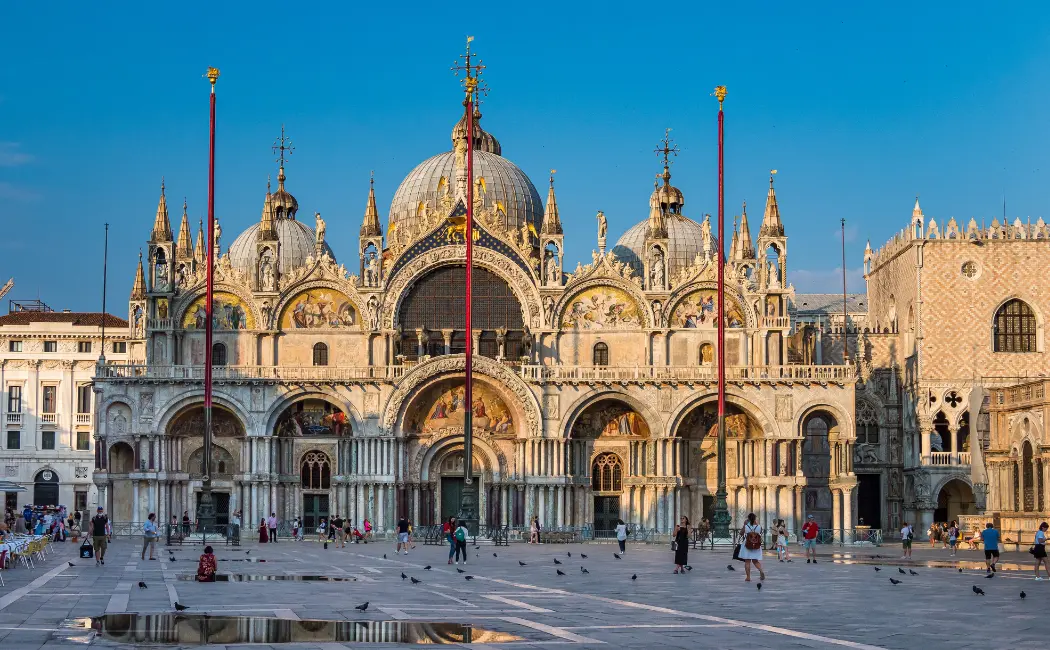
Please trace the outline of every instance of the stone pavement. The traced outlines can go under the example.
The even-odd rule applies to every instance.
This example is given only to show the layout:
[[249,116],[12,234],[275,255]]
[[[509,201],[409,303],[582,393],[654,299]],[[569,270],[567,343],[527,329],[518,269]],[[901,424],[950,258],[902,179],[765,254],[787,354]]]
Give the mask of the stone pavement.
[[[359,645],[331,639],[389,638],[413,627],[379,622],[442,621],[475,625],[475,641],[494,641],[500,647],[656,645],[675,648],[930,648],[1045,648],[1049,627],[1050,582],[1034,582],[1027,554],[1003,554],[1008,568],[993,579],[985,579],[979,552],[960,552],[958,564],[940,550],[917,549],[912,564],[901,563],[897,546],[867,549],[852,557],[824,548],[819,565],[766,559],[767,579],[761,591],[744,580],[743,565],[731,560],[728,550],[690,552],[692,571],[679,577],[672,574],[671,553],[664,547],[631,546],[622,561],[613,557],[614,546],[605,544],[492,547],[473,549],[464,575],[446,564],[447,548],[418,545],[409,555],[394,556],[392,543],[375,543],[323,550],[317,542],[217,547],[221,574],[231,574],[231,581],[202,585],[185,579],[195,572],[199,547],[177,547],[160,551],[160,561],[139,561],[139,540],[118,540],[110,546],[106,567],[76,557],[74,544],[61,545],[35,570],[16,569],[3,573],[8,585],[0,590],[0,648],[27,650],[84,646],[143,648],[177,621],[173,616],[141,623],[120,642],[94,634],[88,617],[129,612],[172,614],[175,600],[192,607],[185,614],[209,614],[211,648],[266,639],[270,627],[302,642],[273,644],[278,649],[318,648],[333,650]],[[371,626],[348,624],[355,636],[332,637],[316,620],[375,622]],[[243,620],[230,623],[220,616],[284,618],[275,625]],[[202,626],[198,618],[179,619],[180,638]],[[323,576],[337,581],[295,580],[290,576]],[[456,633],[427,628],[431,633],[455,641]],[[919,575],[899,575],[897,566],[914,569]],[[128,619],[117,617],[110,626],[128,625]],[[402,573],[423,581],[417,585],[401,578]],[[974,584],[987,592],[982,598],[971,591]],[[353,609],[368,600],[367,613]]]

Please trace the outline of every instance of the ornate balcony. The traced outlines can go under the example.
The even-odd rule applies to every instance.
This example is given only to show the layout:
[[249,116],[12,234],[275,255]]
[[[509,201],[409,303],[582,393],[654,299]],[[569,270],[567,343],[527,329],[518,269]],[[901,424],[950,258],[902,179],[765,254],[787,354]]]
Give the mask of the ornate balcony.
[[970,452],[931,452],[929,456],[923,459],[923,465],[934,466],[950,466],[954,467],[965,466],[969,466],[971,462],[971,456]]
[[89,413],[77,413],[75,416],[75,425],[90,425],[92,421],[92,415]]
[[40,413],[40,421],[42,425],[47,426],[57,426],[58,418],[58,413]]
[[[715,383],[717,379],[715,365],[675,366],[635,366],[629,367],[599,366],[527,365],[521,367],[520,374],[526,381],[544,383],[616,383],[705,384]],[[854,366],[834,365],[811,366],[801,365],[781,365],[783,366],[726,367],[727,382],[740,384],[811,383],[832,383],[843,384],[855,380]]]
[[23,419],[23,414],[20,412],[8,412],[6,415],[6,424],[12,426],[21,426]]

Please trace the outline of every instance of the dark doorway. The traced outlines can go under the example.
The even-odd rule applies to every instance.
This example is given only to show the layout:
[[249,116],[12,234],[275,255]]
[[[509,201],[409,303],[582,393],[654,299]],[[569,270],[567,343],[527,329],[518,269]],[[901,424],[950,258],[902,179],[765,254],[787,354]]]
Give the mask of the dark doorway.
[[714,496],[703,495],[702,498],[702,517],[706,519],[710,522],[712,519],[714,512]]
[[34,488],[33,505],[40,506],[57,506],[59,503],[59,479],[57,474],[51,470],[43,470],[36,475]]
[[329,515],[329,495],[325,494],[304,494],[303,521],[303,526],[306,531],[315,531],[322,518],[328,519]]
[[620,496],[599,496],[594,498],[594,529],[596,533],[607,537],[615,528],[620,517]]
[[464,485],[464,478],[449,477],[442,477],[441,482],[441,522],[447,521],[448,517],[458,515],[460,510],[462,493]]
[[[223,492],[213,492],[212,497],[216,520],[216,525],[221,526],[225,526],[229,524],[230,502],[230,494]],[[200,501],[200,494],[198,491],[197,496],[198,512]]]
[[857,507],[858,525],[862,519],[864,525],[869,526],[874,529],[882,529],[881,514],[881,506],[882,502],[881,491],[881,474],[857,474],[858,484]]

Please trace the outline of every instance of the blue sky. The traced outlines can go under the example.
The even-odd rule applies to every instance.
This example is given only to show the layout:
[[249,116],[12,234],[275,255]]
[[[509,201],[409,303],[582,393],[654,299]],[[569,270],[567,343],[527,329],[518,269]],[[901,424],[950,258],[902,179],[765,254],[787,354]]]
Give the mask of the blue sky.
[[111,223],[109,310],[123,314],[137,257],[153,222],[161,176],[165,175],[174,229],[184,195],[194,224],[207,203],[207,64],[221,67],[216,205],[226,244],[259,217],[267,175],[277,173],[270,147],[284,122],[297,148],[286,170],[303,214],[325,214],[329,242],[350,268],[372,169],[383,217],[398,183],[418,162],[449,147],[449,133],[460,112],[458,84],[448,69],[471,33],[486,65],[491,92],[483,108],[485,128],[502,140],[504,155],[526,170],[544,197],[548,169],[556,167],[559,206],[567,232],[567,267],[587,258],[595,243],[595,211],[605,210],[613,237],[644,217],[658,161],[652,152],[668,126],[682,151],[671,171],[693,219],[716,210],[716,101],[708,95],[716,84],[727,84],[726,225],[744,199],[757,232],[771,167],[778,169],[777,192],[787,233],[789,277],[800,291],[840,291],[839,218],[846,217],[850,290],[864,290],[860,270],[865,239],[877,246],[906,224],[917,193],[927,216],[988,219],[1002,214],[1004,194],[1009,217],[1047,216],[1050,9],[1042,3],[922,3],[857,6],[723,3],[726,8],[697,3],[474,3],[465,22],[448,3],[340,3],[321,10],[291,3],[182,3],[176,5],[96,3],[74,7],[15,2],[4,8],[6,66],[0,66],[0,280],[15,276],[14,298],[41,297],[57,309],[98,310],[101,293],[102,223]]

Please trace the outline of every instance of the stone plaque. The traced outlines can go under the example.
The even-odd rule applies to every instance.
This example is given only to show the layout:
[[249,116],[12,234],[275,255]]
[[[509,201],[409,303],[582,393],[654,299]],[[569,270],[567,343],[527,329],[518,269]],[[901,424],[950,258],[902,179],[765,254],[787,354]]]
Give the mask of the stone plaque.
[[260,386],[254,386],[251,390],[251,410],[256,411],[262,411],[264,408],[264,389]]
[[777,395],[775,403],[775,416],[778,421],[789,421],[792,419],[793,411],[793,401],[791,395]]
[[557,395],[544,395],[542,399],[542,403],[543,417],[549,419],[560,419],[560,397]]
[[364,393],[364,418],[375,418],[379,416],[379,393]]

